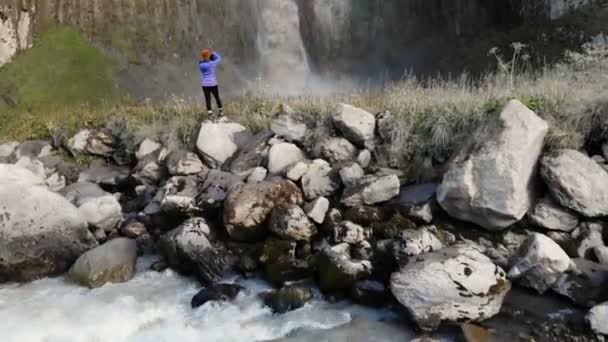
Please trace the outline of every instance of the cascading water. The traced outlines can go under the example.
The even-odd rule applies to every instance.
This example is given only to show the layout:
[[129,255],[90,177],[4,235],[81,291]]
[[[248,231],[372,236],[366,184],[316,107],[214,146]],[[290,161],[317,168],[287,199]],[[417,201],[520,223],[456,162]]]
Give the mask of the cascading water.
[[258,293],[270,289],[268,285],[258,280],[232,279],[248,289],[248,293],[240,295],[235,301],[228,303],[208,303],[194,310],[190,308],[190,300],[200,287],[195,280],[181,276],[170,270],[160,273],[148,270],[152,259],[145,256],[138,261],[138,274],[129,282],[121,284],[109,284],[93,290],[76,285],[66,277],[49,278],[22,285],[12,284],[0,284],[0,341],[7,342],[162,342],[265,341],[281,338],[297,330],[325,330],[347,323],[358,316],[379,318],[382,313],[372,311],[346,303],[340,304],[329,304],[317,299],[298,310],[282,315],[273,315],[270,309],[263,306]]
[[260,61],[258,69],[258,76],[261,87],[275,91],[280,89],[282,94],[302,94],[310,85],[312,74],[309,65],[307,55],[302,38],[300,28],[300,17],[296,0],[257,0],[258,9],[258,33],[257,44]]

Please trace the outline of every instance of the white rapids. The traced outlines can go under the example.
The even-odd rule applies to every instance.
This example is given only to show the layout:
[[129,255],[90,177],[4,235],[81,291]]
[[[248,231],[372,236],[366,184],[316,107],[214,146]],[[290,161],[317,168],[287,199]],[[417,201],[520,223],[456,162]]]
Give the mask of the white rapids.
[[190,300],[201,287],[194,280],[181,276],[170,270],[160,273],[147,270],[151,260],[147,258],[140,258],[137,275],[131,281],[121,284],[109,284],[99,289],[91,290],[75,285],[67,277],[49,278],[22,285],[12,284],[0,285],[0,339],[4,342],[146,342],[153,342],[260,341],[278,339],[298,330],[325,330],[347,323],[360,316],[368,317],[383,315],[351,304],[330,304],[317,299],[298,310],[282,315],[273,315],[269,309],[264,307],[257,297],[257,293],[269,289],[268,285],[258,280],[235,280],[249,289],[248,294],[239,296],[233,303],[209,303],[195,310],[190,308]]

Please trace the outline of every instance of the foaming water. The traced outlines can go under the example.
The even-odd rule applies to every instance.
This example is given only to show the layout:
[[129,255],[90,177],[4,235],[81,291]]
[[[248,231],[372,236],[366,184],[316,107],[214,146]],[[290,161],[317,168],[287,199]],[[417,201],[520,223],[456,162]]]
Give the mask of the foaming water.
[[268,285],[258,280],[236,280],[250,290],[230,303],[209,303],[195,310],[190,308],[190,300],[200,288],[196,281],[181,276],[170,270],[160,273],[147,270],[151,259],[141,259],[138,263],[138,274],[131,281],[121,284],[110,284],[98,289],[92,290],[75,285],[65,277],[44,279],[23,285],[0,285],[0,333],[4,342],[58,342],[185,341],[261,341],[279,338],[299,329],[329,329],[349,322],[358,316],[370,317],[383,314],[348,304],[330,304],[317,299],[300,309],[283,315],[273,315],[269,309],[264,307],[257,297],[257,293],[269,289]]

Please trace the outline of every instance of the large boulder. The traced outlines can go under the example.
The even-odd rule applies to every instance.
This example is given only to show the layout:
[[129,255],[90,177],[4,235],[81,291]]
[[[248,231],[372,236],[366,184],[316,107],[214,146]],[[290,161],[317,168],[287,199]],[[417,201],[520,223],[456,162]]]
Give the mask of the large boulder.
[[160,242],[160,250],[169,266],[185,274],[191,274],[195,276],[204,284],[210,284],[218,281],[222,279],[227,271],[234,266],[237,261],[230,251],[220,243],[213,241],[212,230],[208,223],[203,218],[193,218],[188,220],[178,227],[162,236]]
[[345,137],[358,146],[363,147],[366,142],[374,138],[376,124],[376,120],[374,115],[362,109],[346,104],[340,104],[337,109],[337,113],[332,116],[332,120],[335,126]]
[[503,270],[475,248],[464,245],[459,245],[412,259],[397,272],[392,275],[390,283],[392,293],[399,302],[405,306],[418,326],[425,331],[431,331],[437,329],[442,321],[456,322],[460,323],[486,320],[499,313],[504,299],[511,287]]
[[25,186],[44,185],[45,183],[44,179],[27,169],[11,164],[0,164],[0,183],[5,183],[9,184]]
[[307,200],[313,200],[321,196],[325,197],[333,195],[338,190],[340,186],[339,176],[331,167],[327,162],[321,159],[317,159],[310,164],[307,171],[303,176],[301,180],[303,192]]
[[14,168],[0,168],[0,282],[7,281],[28,281],[42,277],[61,274],[83,253],[97,245],[96,241],[89,231],[87,222],[80,214],[77,208],[60,195],[50,191],[46,186],[36,184],[36,177],[30,173],[28,177],[14,183],[9,181],[13,176],[4,172],[8,170],[17,170],[21,175],[28,172]]
[[570,232],[578,226],[579,220],[578,216],[575,213],[568,209],[564,208],[555,202],[551,197],[547,196],[539,200],[530,211],[528,214],[528,218],[531,223],[537,226],[552,230]]
[[282,111],[271,121],[271,129],[278,137],[295,142],[303,142],[308,134],[308,129],[307,125],[296,117],[292,109],[286,106],[285,105]]
[[479,128],[464,147],[453,158],[438,190],[437,197],[439,203],[449,215],[458,219],[475,223],[489,230],[501,230],[522,219],[530,207],[536,166],[543,147],[545,137],[548,131],[548,124],[520,102],[512,99],[497,118],[493,118]]
[[202,122],[197,141],[196,146],[207,165],[213,168],[219,168],[236,153],[240,146],[245,145],[247,141],[251,139],[251,133],[242,125],[232,122],[224,117],[216,121],[206,121]]
[[125,238],[118,238],[110,241],[83,254],[78,258],[76,262],[71,268],[69,272],[71,279],[80,284],[92,288],[100,287],[107,283],[118,283],[125,282],[133,278],[136,272],[137,250],[136,241]]
[[230,165],[230,172],[240,176],[248,176],[255,168],[263,166],[264,162],[268,157],[269,149],[270,147],[268,142],[272,136],[272,132],[265,130],[255,135],[251,143],[241,148],[234,157]]
[[301,192],[295,184],[286,180],[273,182],[267,181],[237,185],[229,193],[224,204],[223,220],[230,237],[236,240],[247,241],[259,239],[266,234],[265,222],[274,208],[279,205],[286,205],[290,204],[303,205],[303,197]]
[[570,258],[566,253],[558,244],[548,237],[542,234],[536,233],[530,236],[521,246],[517,254],[513,260],[513,265],[509,272],[509,278],[517,281],[524,286],[529,287],[542,294],[552,286],[558,279],[570,266]]
[[598,217],[608,215],[608,190],[605,185],[608,183],[608,173],[603,168],[590,158],[579,152],[574,150],[560,150],[546,156],[542,159],[541,166],[541,174],[548,186],[551,193],[558,203],[565,207],[573,210],[587,217]]
[[62,195],[76,206],[80,214],[88,223],[91,227],[100,229],[108,233],[118,228],[123,219],[122,212],[122,208],[119,202],[115,196],[102,190],[98,185],[87,182],[77,182],[61,190]]
[[315,156],[327,160],[333,164],[342,162],[353,161],[357,156],[357,148],[347,139],[340,137],[328,137],[318,142],[315,148]]
[[300,206],[294,204],[275,207],[272,211],[269,222],[269,230],[281,238],[286,240],[303,241],[310,241],[317,232],[317,228],[309,219],[304,211]]
[[267,166],[268,170],[271,174],[278,175],[284,173],[289,166],[300,161],[306,160],[306,156],[299,147],[293,144],[287,143],[281,143],[271,146],[268,157],[268,164]]
[[319,276],[319,284],[322,290],[329,292],[348,290],[359,280],[365,279],[371,275],[372,271],[372,265],[370,261],[364,261],[352,259],[350,252],[350,246],[345,243],[331,247],[327,247],[322,250],[318,260]]
[[372,205],[388,201],[393,198],[399,195],[400,189],[400,182],[398,176],[394,175],[369,175],[362,178],[353,185],[346,188],[342,196],[341,203],[348,207],[351,207],[365,205]]

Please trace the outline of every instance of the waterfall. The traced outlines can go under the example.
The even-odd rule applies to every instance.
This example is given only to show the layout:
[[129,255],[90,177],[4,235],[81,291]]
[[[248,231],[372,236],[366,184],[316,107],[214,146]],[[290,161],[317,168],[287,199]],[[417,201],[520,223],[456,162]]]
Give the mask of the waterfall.
[[258,78],[261,86],[265,89],[284,94],[301,94],[308,86],[311,77],[311,73],[300,29],[300,17],[296,0],[258,0],[258,30],[257,45],[260,61],[258,68]]

